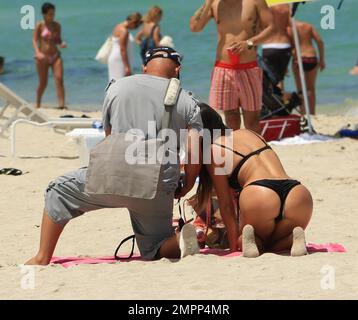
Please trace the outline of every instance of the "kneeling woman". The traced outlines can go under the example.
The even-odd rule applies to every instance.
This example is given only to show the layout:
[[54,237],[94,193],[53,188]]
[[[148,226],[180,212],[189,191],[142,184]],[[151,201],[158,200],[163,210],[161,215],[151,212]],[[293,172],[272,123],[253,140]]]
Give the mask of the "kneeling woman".
[[[204,156],[206,151],[211,152],[210,164],[203,165],[200,175],[200,183],[198,189],[198,207],[203,208],[207,204],[213,186],[218,197],[221,214],[227,229],[229,244],[232,251],[242,250],[245,257],[256,257],[261,253],[268,251],[278,252],[291,249],[291,256],[299,256],[307,254],[304,233],[312,214],[313,204],[310,192],[299,182],[290,178],[286,173],[277,155],[261,136],[249,130],[228,131],[219,114],[207,105],[200,104],[203,127],[210,132],[210,146],[204,144]],[[232,188],[238,194],[239,226],[237,222],[234,204],[232,200]],[[220,163],[216,160],[221,159]]]

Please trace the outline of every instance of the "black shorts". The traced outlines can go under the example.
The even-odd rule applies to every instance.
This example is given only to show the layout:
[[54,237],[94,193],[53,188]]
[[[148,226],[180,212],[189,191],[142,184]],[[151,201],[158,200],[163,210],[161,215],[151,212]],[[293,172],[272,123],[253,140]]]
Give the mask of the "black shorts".
[[263,59],[266,64],[270,69],[271,71],[275,76],[277,81],[282,81],[284,78],[286,74],[287,68],[291,58],[291,48],[279,49],[271,48],[267,48],[269,49],[263,49]]

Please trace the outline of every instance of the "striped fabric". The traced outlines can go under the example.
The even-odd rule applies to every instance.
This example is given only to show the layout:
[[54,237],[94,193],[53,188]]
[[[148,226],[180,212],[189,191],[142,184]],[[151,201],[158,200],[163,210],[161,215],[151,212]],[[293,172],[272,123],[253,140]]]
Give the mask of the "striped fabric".
[[258,67],[241,70],[230,69],[216,66],[213,71],[209,100],[209,104],[216,109],[226,111],[238,109],[240,107],[245,111],[260,111],[262,107],[262,94],[263,90],[262,85],[262,70]]

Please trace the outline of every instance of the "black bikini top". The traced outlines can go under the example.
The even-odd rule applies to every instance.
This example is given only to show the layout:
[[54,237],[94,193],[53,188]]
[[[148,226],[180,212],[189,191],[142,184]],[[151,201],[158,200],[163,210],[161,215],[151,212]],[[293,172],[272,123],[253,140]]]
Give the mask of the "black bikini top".
[[242,188],[239,183],[238,178],[239,172],[242,167],[245,163],[247,161],[253,156],[258,155],[262,152],[266,150],[272,150],[272,149],[261,136],[250,130],[253,133],[265,144],[265,146],[261,148],[246,155],[244,155],[226,146],[219,144],[215,143],[215,145],[217,145],[223,148],[227,149],[240,156],[242,159],[234,169],[228,179],[229,184],[231,188],[239,192],[243,189]]

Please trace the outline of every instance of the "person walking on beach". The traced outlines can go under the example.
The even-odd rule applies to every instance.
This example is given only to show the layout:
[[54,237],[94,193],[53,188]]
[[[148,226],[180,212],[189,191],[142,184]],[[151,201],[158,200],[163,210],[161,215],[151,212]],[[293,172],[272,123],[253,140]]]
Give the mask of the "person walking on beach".
[[[25,264],[34,265],[45,265],[49,264],[58,240],[65,226],[70,220],[87,212],[104,208],[128,208],[134,233],[142,258],[150,260],[164,257],[173,259],[192,254],[198,253],[198,246],[194,227],[189,224],[183,227],[180,234],[175,234],[172,226],[174,193],[177,189],[180,172],[180,165],[178,161],[170,161],[161,166],[159,177],[154,198],[135,197],[109,194],[86,193],[85,189],[87,181],[87,167],[64,175],[49,184],[45,194],[45,206],[41,228],[41,235],[39,252]],[[134,129],[144,134],[145,140],[156,138],[157,133],[149,130],[150,123],[154,121],[154,129],[163,127],[162,120],[165,114],[164,102],[171,78],[178,78],[181,65],[181,56],[172,49],[163,47],[149,52],[144,67],[144,74],[126,77],[110,83],[107,89],[103,107],[103,120],[104,128],[107,138],[102,142],[112,141],[122,133],[127,133]],[[177,144],[181,137],[180,130],[187,129],[188,162],[184,168],[186,176],[179,196],[183,196],[192,189],[201,167],[196,148],[202,128],[202,122],[197,101],[185,90],[176,91],[177,103],[173,104],[168,128],[174,131]],[[119,184],[124,183],[123,187],[126,191],[131,190],[131,194],[153,188],[153,180],[145,176],[139,181],[128,183],[130,172],[122,172],[123,178],[114,179]],[[166,149],[178,160],[178,149],[176,144],[175,148]],[[101,176],[111,168],[101,168]],[[100,188],[107,186],[109,181],[100,184]],[[120,154],[128,152],[124,150]]]
[[[318,70],[322,71],[326,68],[325,61],[325,50],[324,43],[318,32],[314,27],[314,26],[306,22],[296,21],[299,37],[303,66],[307,87],[309,102],[309,110],[313,116],[316,112],[316,82]],[[297,59],[296,51],[294,48],[293,53],[293,61],[292,68],[295,79],[297,89],[300,94],[302,94],[302,88]],[[291,39],[293,39],[293,32],[291,26],[288,30]],[[316,42],[319,53],[319,58],[318,55],[313,42]],[[304,106],[301,106],[301,113],[305,114]]]
[[143,26],[141,30],[137,34],[135,38],[136,43],[140,45],[140,52],[143,63],[145,62],[145,54],[148,50],[153,49],[160,46],[161,36],[160,31],[160,27],[159,23],[163,16],[163,12],[161,8],[157,6],[153,6],[155,7],[150,8],[146,15],[144,16],[143,21]]
[[218,41],[215,66],[212,75],[209,104],[219,110],[224,111],[226,124],[233,129],[239,129],[241,125],[240,107],[241,106],[245,128],[260,132],[259,117],[262,106],[262,72],[257,63],[256,47],[268,39],[274,29],[272,15],[265,0],[206,0],[190,21],[190,28],[192,32],[200,32],[213,17],[217,25]]
[[55,21],[55,7],[53,4],[46,2],[42,6],[43,21],[39,22],[34,30],[33,39],[33,46],[35,53],[35,58],[37,70],[39,78],[39,84],[37,89],[36,102],[36,107],[40,109],[42,97],[47,86],[49,68],[51,68],[53,73],[58,99],[59,109],[65,109],[65,93],[63,77],[63,63],[59,49],[60,48],[66,48],[66,44],[61,37],[61,25]]
[[110,54],[108,58],[108,70],[109,80],[117,80],[126,76],[132,75],[132,43],[134,42],[133,37],[130,33],[130,31],[138,28],[141,23],[142,16],[139,12],[135,12],[127,17],[127,19],[115,27],[112,32],[112,49]]
[[287,68],[289,64],[291,57],[291,39],[288,33],[288,29],[290,25],[291,21],[291,10],[289,4],[283,4],[279,5],[276,5],[270,8],[273,15],[275,27],[275,31],[262,46],[263,52],[263,59],[266,64],[274,74],[279,86],[283,91],[284,85],[283,81],[285,76],[287,72]]

